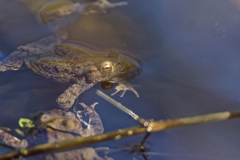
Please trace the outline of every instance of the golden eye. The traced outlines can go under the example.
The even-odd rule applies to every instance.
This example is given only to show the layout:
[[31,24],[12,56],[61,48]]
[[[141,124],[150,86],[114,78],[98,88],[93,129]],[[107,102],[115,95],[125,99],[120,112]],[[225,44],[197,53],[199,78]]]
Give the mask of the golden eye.
[[111,72],[113,70],[113,66],[111,62],[103,62],[101,66],[101,70],[104,72]]

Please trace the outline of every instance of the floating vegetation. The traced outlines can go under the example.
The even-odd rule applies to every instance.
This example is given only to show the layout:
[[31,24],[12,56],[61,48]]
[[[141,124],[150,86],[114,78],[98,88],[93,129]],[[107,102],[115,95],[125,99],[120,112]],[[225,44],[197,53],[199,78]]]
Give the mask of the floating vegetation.
[[15,132],[22,136],[26,136],[25,135],[23,131],[17,128],[16,127]]
[[35,126],[32,120],[24,118],[20,118],[18,124],[19,122],[19,126],[22,128],[26,128],[24,127],[29,128],[33,128]]

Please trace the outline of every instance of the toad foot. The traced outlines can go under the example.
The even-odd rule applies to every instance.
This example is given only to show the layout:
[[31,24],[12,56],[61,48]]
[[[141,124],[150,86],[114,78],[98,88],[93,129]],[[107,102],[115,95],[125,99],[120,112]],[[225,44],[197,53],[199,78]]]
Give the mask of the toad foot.
[[119,83],[115,88],[116,91],[112,94],[111,93],[112,96],[119,92],[119,91],[123,91],[123,93],[119,96],[122,97],[123,97],[126,91],[129,90],[133,92],[136,96],[137,97],[139,97],[139,95],[135,89],[129,84],[125,83]]

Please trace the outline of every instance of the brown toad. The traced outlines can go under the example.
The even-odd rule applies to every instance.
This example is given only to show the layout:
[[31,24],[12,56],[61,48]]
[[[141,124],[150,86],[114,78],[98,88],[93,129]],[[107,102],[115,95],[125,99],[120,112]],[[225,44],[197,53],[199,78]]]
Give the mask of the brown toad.
[[[40,137],[41,143],[46,142],[57,142],[57,141],[70,139],[81,136],[84,137],[90,136],[103,133],[104,129],[100,118],[98,114],[94,109],[94,108],[97,103],[92,104],[91,106],[87,106],[80,102],[84,109],[80,111],[76,111],[76,114],[59,109],[49,110],[51,111],[44,112],[35,117],[35,124],[37,131],[34,136],[34,140],[39,139],[35,137]],[[47,160],[57,159],[58,160],[64,160],[68,159],[79,160],[86,160],[84,159],[93,160],[97,160],[112,159],[106,156],[103,158],[99,156],[97,152],[101,151],[106,152],[109,150],[107,147],[101,147],[96,149],[89,147],[83,147],[85,148],[76,149],[68,151],[65,151],[48,154],[46,157]],[[0,129],[0,142],[12,147],[17,148],[23,148],[28,146],[27,140],[20,140],[6,132]],[[82,117],[86,117],[89,119],[88,122],[84,121]],[[40,142],[36,142],[32,144],[36,144]],[[83,126],[87,126],[84,129]],[[31,140],[33,138],[28,138]]]
[[[116,51],[111,51],[108,53],[93,53],[83,50],[76,46],[70,44],[66,44],[54,45],[54,38],[55,37],[49,37],[39,41],[39,42],[30,44],[25,46],[21,46],[3,61],[0,66],[0,71],[14,70],[18,70],[24,64],[34,72],[43,76],[47,78],[51,78],[58,82],[67,82],[74,83],[66,91],[57,98],[57,102],[61,108],[68,109],[72,106],[76,98],[83,92],[91,87],[95,84],[101,82],[106,81],[114,83],[118,82],[118,83],[135,76],[139,73],[139,67],[135,60],[132,57],[131,59],[124,55],[119,55]],[[138,96],[135,90],[129,85],[120,84],[124,86],[119,89],[122,90],[131,90]],[[52,46],[50,42],[53,42]]]
[[[20,46],[0,63],[0,71],[2,72],[10,70],[19,70],[24,63],[25,65],[34,72],[48,78],[50,78],[58,82],[68,82],[73,83],[66,91],[57,98],[57,102],[61,108],[68,109],[72,106],[75,100],[81,93],[90,88],[95,84],[101,82],[122,83],[116,87],[117,92],[123,90],[123,95],[126,90],[132,90],[138,98],[137,92],[128,84],[123,81],[132,78],[139,73],[139,65],[136,59],[126,55],[113,51],[108,52],[110,53],[101,53],[78,46],[74,44],[61,44],[62,40],[66,38],[67,35],[61,31],[57,24],[59,21],[53,21],[54,18],[59,19],[63,19],[76,9],[69,7],[70,3],[61,2],[61,3],[57,5],[52,3],[42,9],[45,14],[41,15],[41,18],[45,20],[44,23],[49,21],[48,25],[56,30],[56,36],[50,36],[24,46]],[[116,3],[110,3],[106,0],[99,0],[84,6],[81,11],[85,14],[117,6],[125,5],[126,3],[122,2]],[[56,8],[62,10],[56,10],[60,12],[55,12]],[[52,17],[49,19],[45,18],[47,17]]]

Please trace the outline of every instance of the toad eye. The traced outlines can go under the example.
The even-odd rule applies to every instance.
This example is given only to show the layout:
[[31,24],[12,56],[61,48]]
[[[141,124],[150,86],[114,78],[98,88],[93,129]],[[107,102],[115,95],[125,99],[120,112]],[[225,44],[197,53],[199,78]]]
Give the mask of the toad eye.
[[106,81],[102,82],[101,83],[101,88],[105,90],[108,90],[112,88],[113,84],[113,83]]
[[101,71],[107,73],[107,72],[111,72],[113,69],[113,67],[112,62],[106,61],[108,62],[103,62],[101,65]]

